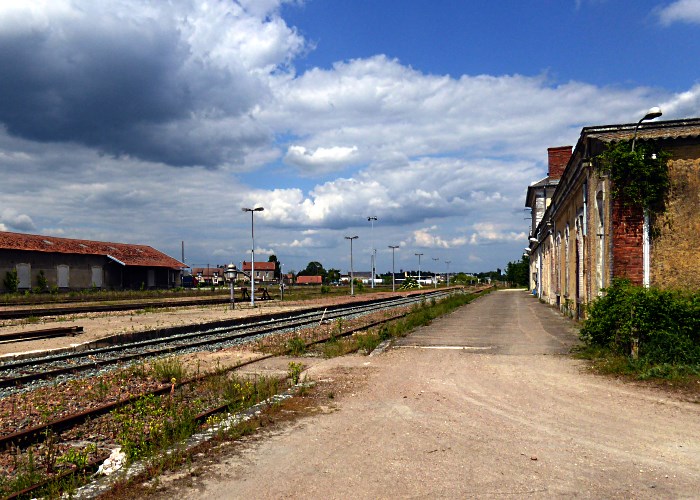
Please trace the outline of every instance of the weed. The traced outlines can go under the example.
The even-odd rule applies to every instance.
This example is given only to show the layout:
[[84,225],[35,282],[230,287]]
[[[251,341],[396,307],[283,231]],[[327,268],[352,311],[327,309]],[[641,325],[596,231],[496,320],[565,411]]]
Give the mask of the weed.
[[287,341],[287,349],[289,353],[293,356],[301,356],[306,352],[307,348],[305,340],[298,335]]
[[180,382],[187,377],[187,370],[181,361],[175,357],[169,357],[154,361],[151,365],[151,370],[155,378],[161,382],[170,382],[173,378]]
[[288,365],[288,369],[287,373],[289,377],[294,385],[298,384],[300,379],[301,374],[305,366],[301,363],[291,362]]

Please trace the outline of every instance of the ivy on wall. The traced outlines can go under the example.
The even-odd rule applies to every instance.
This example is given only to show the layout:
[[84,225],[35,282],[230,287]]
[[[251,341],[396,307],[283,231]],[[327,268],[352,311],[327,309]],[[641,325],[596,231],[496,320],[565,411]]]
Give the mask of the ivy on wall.
[[612,198],[620,199],[624,205],[641,207],[653,214],[658,214],[664,211],[666,198],[670,187],[668,164],[671,154],[661,149],[658,144],[650,143],[636,143],[634,152],[629,141],[622,141],[608,144],[607,149],[595,158],[595,165],[600,175],[608,175],[612,182]]

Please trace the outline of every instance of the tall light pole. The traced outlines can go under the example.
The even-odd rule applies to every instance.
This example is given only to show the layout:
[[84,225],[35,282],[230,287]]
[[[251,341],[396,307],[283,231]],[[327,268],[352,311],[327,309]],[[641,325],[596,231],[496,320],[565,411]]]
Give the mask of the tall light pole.
[[387,247],[392,249],[392,292],[395,292],[395,249],[399,248],[399,245],[393,246],[395,245],[390,245]]
[[251,257],[251,274],[250,278],[251,288],[251,306],[255,308],[254,285],[254,245],[255,247],[254,238],[254,212],[264,211],[264,207],[257,207],[255,208],[242,208],[243,212],[251,212],[251,236],[252,240]]
[[374,247],[373,232],[373,227],[374,221],[378,220],[376,216],[370,216],[366,218],[371,224],[371,278],[372,282],[371,284],[371,288],[374,288],[375,276],[376,255],[376,251]]
[[[649,214],[648,210],[645,206],[643,213],[643,286],[647,288],[650,286],[650,252],[649,229],[650,231]],[[648,110],[646,115],[640,119],[635,128],[632,142],[631,151],[634,152],[637,134],[642,121],[654,119],[662,115],[662,110],[658,107],[653,107]]]
[[418,286],[420,289],[421,273],[421,269],[420,265],[421,257],[423,254],[424,253],[415,253],[416,256],[418,256]]
[[[437,288],[437,274],[438,273],[434,272],[434,288]],[[439,258],[432,258],[433,261],[435,261],[435,265],[437,265],[437,260],[438,262]]]
[[447,287],[449,287],[449,264],[451,263],[450,259],[445,261],[446,265],[446,271]]
[[345,240],[346,239],[350,240],[350,270],[351,296],[354,296],[354,277],[353,258],[352,247],[353,247],[352,243],[354,239],[358,239],[358,236],[354,235],[356,236],[345,236]]

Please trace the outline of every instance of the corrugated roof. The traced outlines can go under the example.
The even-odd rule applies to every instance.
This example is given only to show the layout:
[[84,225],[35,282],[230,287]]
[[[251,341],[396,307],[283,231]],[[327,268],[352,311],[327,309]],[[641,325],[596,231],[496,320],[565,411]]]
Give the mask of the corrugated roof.
[[86,255],[98,255],[106,257],[128,266],[163,267],[174,269],[178,269],[186,266],[182,263],[149,246],[141,245],[62,238],[41,235],[7,232],[0,232],[0,249]]

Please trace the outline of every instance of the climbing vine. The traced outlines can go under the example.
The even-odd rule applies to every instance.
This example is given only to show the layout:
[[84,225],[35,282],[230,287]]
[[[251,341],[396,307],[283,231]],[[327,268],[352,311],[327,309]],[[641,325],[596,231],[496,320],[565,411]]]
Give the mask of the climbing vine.
[[608,175],[612,182],[612,197],[621,200],[626,206],[640,206],[652,213],[658,214],[664,211],[666,197],[670,187],[670,178],[667,164],[672,155],[662,149],[655,143],[637,143],[633,152],[629,140],[609,144],[606,150],[597,157],[595,163],[598,172],[603,175]]

